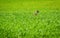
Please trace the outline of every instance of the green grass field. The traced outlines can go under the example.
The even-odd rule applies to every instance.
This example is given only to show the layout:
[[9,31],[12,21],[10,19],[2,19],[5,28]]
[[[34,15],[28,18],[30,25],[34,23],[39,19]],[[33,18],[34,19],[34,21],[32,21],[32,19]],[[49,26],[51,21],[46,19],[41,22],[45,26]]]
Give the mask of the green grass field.
[[[56,0],[58,1],[53,0],[53,1],[48,0],[50,1],[46,0],[47,1],[44,0],[40,0],[42,1],[38,0],[33,1],[31,0],[27,1],[27,0],[22,1],[22,0],[21,1],[17,0],[13,1],[15,0],[0,0],[0,38],[60,38],[60,1]],[[39,14],[35,16],[34,13],[35,15],[34,11],[37,10],[39,10]]]

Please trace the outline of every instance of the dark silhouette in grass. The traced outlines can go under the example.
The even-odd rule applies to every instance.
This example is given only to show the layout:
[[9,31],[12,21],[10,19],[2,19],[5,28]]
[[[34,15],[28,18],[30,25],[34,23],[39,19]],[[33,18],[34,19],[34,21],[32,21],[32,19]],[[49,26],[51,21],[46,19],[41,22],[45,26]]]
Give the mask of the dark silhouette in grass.
[[38,15],[39,11],[40,10],[37,10],[34,12],[35,16]]

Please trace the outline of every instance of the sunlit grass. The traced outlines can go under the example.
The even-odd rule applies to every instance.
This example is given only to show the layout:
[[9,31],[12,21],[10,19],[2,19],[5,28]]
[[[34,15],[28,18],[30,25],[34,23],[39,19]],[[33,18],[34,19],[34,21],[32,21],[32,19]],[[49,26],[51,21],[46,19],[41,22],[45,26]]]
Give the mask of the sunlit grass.
[[[0,6],[0,38],[60,38],[60,30],[59,32],[60,28],[60,11],[59,2],[55,1],[43,1],[35,2],[37,1],[33,2],[34,1],[30,2],[32,1],[28,2],[19,2],[13,3],[15,2],[11,3],[1,3]],[[35,10],[39,10],[39,14],[36,16],[35,17],[34,12]]]

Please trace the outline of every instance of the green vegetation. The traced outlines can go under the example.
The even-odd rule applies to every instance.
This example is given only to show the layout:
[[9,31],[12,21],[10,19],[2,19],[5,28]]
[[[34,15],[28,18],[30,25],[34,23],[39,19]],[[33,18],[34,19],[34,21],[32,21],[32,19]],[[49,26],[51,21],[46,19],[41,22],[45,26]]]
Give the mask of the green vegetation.
[[[60,2],[58,1],[46,1],[42,0],[44,1],[38,1],[40,0],[36,1],[38,0],[32,1],[18,1],[20,0],[16,1],[17,0],[13,1],[15,0],[10,0],[10,2],[9,2],[6,0],[5,1],[1,0],[0,1],[0,38],[60,38]],[[34,12],[35,10],[39,10],[39,14],[36,16],[35,17]]]

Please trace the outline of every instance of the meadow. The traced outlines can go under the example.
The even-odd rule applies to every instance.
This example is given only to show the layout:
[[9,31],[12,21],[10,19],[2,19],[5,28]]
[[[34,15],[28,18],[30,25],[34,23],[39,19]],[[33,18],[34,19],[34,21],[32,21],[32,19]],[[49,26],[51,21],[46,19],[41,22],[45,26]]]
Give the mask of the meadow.
[[[41,1],[37,0],[39,1],[35,0],[37,1],[26,1],[28,0],[24,1],[21,1],[17,0],[19,1],[14,0],[16,1],[12,0],[9,1],[5,0],[7,1],[1,0],[0,1],[0,38],[60,38],[60,2],[58,1],[43,1],[45,0]],[[35,10],[39,10],[39,14],[38,15],[34,15],[35,13],[34,12]]]

